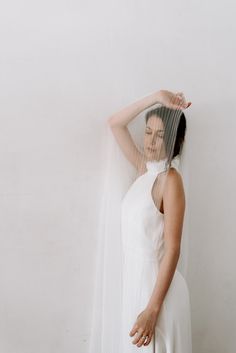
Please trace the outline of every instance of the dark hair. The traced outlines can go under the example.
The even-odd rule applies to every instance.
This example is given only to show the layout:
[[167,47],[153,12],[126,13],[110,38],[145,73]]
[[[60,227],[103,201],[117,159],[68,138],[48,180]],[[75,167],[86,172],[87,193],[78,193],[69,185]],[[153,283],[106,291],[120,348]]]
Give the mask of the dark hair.
[[161,118],[164,126],[164,142],[168,142],[170,137],[170,133],[172,133],[174,128],[177,129],[174,146],[174,148],[167,143],[165,144],[167,149],[167,156],[171,159],[180,154],[181,154],[184,140],[186,131],[186,119],[185,115],[182,110],[178,109],[172,109],[165,106],[161,106],[146,112],[145,117],[146,125],[149,118],[154,115]]

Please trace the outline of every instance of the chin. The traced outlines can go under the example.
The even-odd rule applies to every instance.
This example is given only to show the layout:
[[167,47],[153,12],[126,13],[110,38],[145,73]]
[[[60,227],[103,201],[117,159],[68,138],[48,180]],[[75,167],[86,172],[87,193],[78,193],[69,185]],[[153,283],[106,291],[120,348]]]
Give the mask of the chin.
[[153,159],[158,159],[158,156],[156,152],[153,152],[147,151],[145,154],[146,157],[150,159],[150,158]]

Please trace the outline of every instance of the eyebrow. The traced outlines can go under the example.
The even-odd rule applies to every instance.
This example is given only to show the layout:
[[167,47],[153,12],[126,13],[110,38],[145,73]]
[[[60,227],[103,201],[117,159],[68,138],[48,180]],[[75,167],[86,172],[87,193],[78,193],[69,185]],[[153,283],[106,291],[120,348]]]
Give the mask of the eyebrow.
[[[152,130],[151,127],[147,126],[145,127],[148,128],[151,130]],[[158,130],[156,131],[162,132],[165,130]]]

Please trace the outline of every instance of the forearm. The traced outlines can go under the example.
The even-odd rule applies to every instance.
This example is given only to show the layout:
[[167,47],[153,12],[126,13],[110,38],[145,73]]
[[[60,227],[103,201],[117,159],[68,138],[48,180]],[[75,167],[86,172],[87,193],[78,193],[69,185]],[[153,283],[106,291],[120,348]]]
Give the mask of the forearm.
[[157,91],[153,93],[142,98],[127,106],[121,110],[111,116],[108,120],[109,124],[112,126],[125,126],[144,110],[153,105],[159,102],[160,95],[160,91]]
[[147,305],[147,309],[149,309],[152,311],[159,312],[161,308],[163,302],[170,285],[175,272],[179,257],[180,252],[176,250],[167,250],[162,259],[158,273],[157,279],[151,296],[149,301]]

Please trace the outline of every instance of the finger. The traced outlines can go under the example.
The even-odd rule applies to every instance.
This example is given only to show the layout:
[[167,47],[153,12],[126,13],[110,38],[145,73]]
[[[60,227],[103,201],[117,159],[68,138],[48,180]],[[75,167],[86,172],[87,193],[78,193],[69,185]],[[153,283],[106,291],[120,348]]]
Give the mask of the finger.
[[182,109],[186,109],[193,103],[190,102],[186,103],[186,102],[182,104]]
[[171,101],[173,109],[177,109],[181,107],[183,104],[183,99],[181,97],[177,96],[175,96],[172,102]]
[[137,344],[142,336],[143,335],[144,335],[143,331],[144,333],[143,329],[142,331],[138,331],[136,337],[135,338],[132,342],[133,344]]
[[181,98],[183,102],[186,102],[186,99],[183,93],[184,92],[178,92],[176,95],[180,98]]
[[153,334],[152,332],[148,334],[148,338],[146,340],[144,344],[144,346],[147,346],[151,341]]
[[187,102],[185,97],[183,93],[184,92],[178,92],[177,95],[182,98],[182,105],[184,109],[185,107],[185,109],[189,107],[192,103],[191,102]]
[[193,103],[189,102],[186,102],[186,99],[183,93],[184,92],[177,92],[173,98],[173,100],[171,102],[172,108],[177,109],[179,108],[186,109]]
[[180,109],[182,107],[184,100],[183,95],[182,97],[182,92],[179,92],[175,94],[173,93],[170,98],[169,105],[168,103],[169,108],[176,109]]
[[183,99],[184,100],[186,100],[183,92],[177,92],[176,95],[177,96]]
[[129,334],[131,337],[137,332],[138,328],[137,324],[136,326],[135,324]]
[[146,332],[145,334],[144,332],[137,344],[138,348],[139,347],[145,344],[146,341],[149,337],[149,333]]
[[144,344],[145,338],[141,338],[136,345],[138,347],[140,347]]
[[178,108],[183,109],[187,109],[191,104],[191,102],[186,102],[186,100],[182,98],[183,99],[178,100],[176,106],[177,110]]
[[170,102],[175,105],[178,104],[178,103],[181,98],[178,93],[177,93],[173,95],[173,100]]
[[175,102],[178,102],[186,100],[185,99],[185,98],[182,92],[178,92],[180,93],[176,93],[175,96]]

